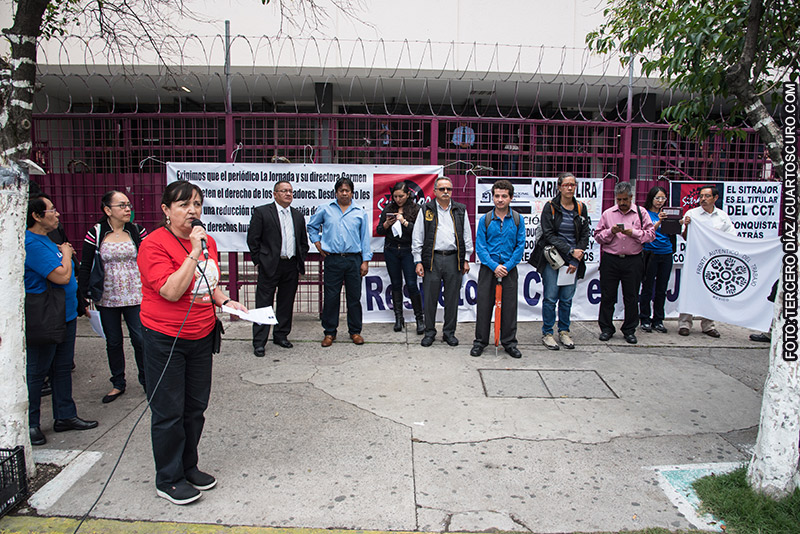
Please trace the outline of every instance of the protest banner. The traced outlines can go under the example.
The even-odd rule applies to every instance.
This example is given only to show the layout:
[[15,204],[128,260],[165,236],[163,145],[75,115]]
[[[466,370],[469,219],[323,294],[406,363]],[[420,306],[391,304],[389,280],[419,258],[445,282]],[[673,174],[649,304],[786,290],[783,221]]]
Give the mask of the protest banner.
[[[418,202],[429,200],[433,197],[433,183],[436,177],[441,175],[443,167],[436,165],[431,166],[307,164],[213,163],[169,162],[167,166],[167,183],[179,180],[191,181],[200,187],[204,195],[202,220],[216,241],[220,252],[247,252],[246,235],[253,208],[273,201],[273,187],[279,180],[286,180],[292,184],[294,191],[293,206],[302,212],[307,220],[321,206],[335,201],[334,185],[339,178],[349,178],[354,183],[353,204],[366,210],[373,232],[390,188],[397,181],[406,180],[411,188],[422,195]],[[373,234],[371,246],[374,253],[383,250],[383,238]]]
[[716,230],[707,224],[692,223],[688,226],[687,245],[682,280],[683,291],[678,306],[680,312],[687,313],[763,331],[769,330],[773,314],[773,304],[767,300],[773,283],[777,280],[781,266],[781,243],[778,237],[755,239],[747,239]]
[[[533,250],[535,243],[535,235],[542,209],[547,201],[551,200],[558,192],[556,178],[483,177],[478,176],[476,186],[476,221],[472,223],[474,228],[483,214],[489,212],[493,207],[491,188],[496,181],[502,179],[510,181],[514,186],[514,196],[511,206],[523,216],[525,223],[526,237],[525,250],[522,261],[526,262]],[[603,179],[579,179],[577,183],[575,195],[578,200],[586,205],[591,222],[592,233],[602,213]],[[589,246],[585,252],[586,263],[598,262],[600,258],[600,248],[590,236]]]

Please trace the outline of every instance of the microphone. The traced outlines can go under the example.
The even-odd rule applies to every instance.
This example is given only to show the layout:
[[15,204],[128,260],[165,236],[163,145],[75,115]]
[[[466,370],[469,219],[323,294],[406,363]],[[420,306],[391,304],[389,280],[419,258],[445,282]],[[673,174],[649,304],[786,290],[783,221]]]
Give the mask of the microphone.
[[[202,251],[205,259],[208,260],[209,254],[206,239],[202,238],[201,243]],[[196,227],[199,226],[205,229],[205,227],[201,220],[197,219],[194,219],[191,224],[192,227]]]

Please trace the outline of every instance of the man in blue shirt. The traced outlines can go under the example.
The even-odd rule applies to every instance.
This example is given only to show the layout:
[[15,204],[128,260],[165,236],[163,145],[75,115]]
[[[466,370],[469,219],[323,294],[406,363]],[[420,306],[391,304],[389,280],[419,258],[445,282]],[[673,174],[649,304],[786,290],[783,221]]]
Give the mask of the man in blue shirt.
[[480,356],[489,342],[489,334],[496,286],[498,279],[502,285],[502,291],[500,331],[500,341],[507,353],[514,358],[521,358],[521,353],[517,346],[517,305],[518,273],[517,266],[523,255],[525,240],[524,219],[510,209],[515,187],[507,180],[499,180],[491,187],[495,208],[482,216],[476,228],[476,251],[481,264],[478,280],[475,337],[470,355],[476,357]]
[[341,285],[345,285],[348,331],[353,342],[358,345],[365,343],[362,336],[361,279],[368,271],[368,263],[372,257],[367,214],[364,210],[352,204],[354,184],[349,178],[340,178],[335,185],[336,201],[321,207],[311,218],[307,226],[309,238],[323,258],[324,267],[322,324],[324,331],[323,347],[329,347],[336,338],[339,319]]
[[471,148],[475,141],[475,134],[473,129],[467,125],[467,123],[462,121],[454,131],[452,138],[452,143],[458,147],[464,149]]

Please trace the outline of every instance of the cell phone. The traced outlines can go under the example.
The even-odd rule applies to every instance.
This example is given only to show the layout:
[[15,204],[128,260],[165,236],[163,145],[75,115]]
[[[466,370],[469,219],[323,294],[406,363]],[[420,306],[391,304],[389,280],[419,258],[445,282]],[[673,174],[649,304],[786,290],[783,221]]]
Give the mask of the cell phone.
[[624,223],[617,223],[616,226],[618,229],[623,230],[625,229]]
[[387,213],[386,216],[388,218],[395,218],[397,217],[397,213]]

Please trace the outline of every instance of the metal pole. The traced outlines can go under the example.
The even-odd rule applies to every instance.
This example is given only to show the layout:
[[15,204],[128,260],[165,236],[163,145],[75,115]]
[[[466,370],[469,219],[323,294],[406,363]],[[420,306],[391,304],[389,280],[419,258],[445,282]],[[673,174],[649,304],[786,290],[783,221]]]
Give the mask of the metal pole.
[[226,113],[232,113],[231,77],[230,52],[230,20],[225,20],[225,65],[224,70],[226,81],[226,98],[225,102],[226,108]]
[[624,130],[622,139],[623,147],[623,157],[621,175],[621,181],[630,182],[631,176],[632,136],[633,96],[633,66],[634,56],[630,56],[627,95],[626,126]]

